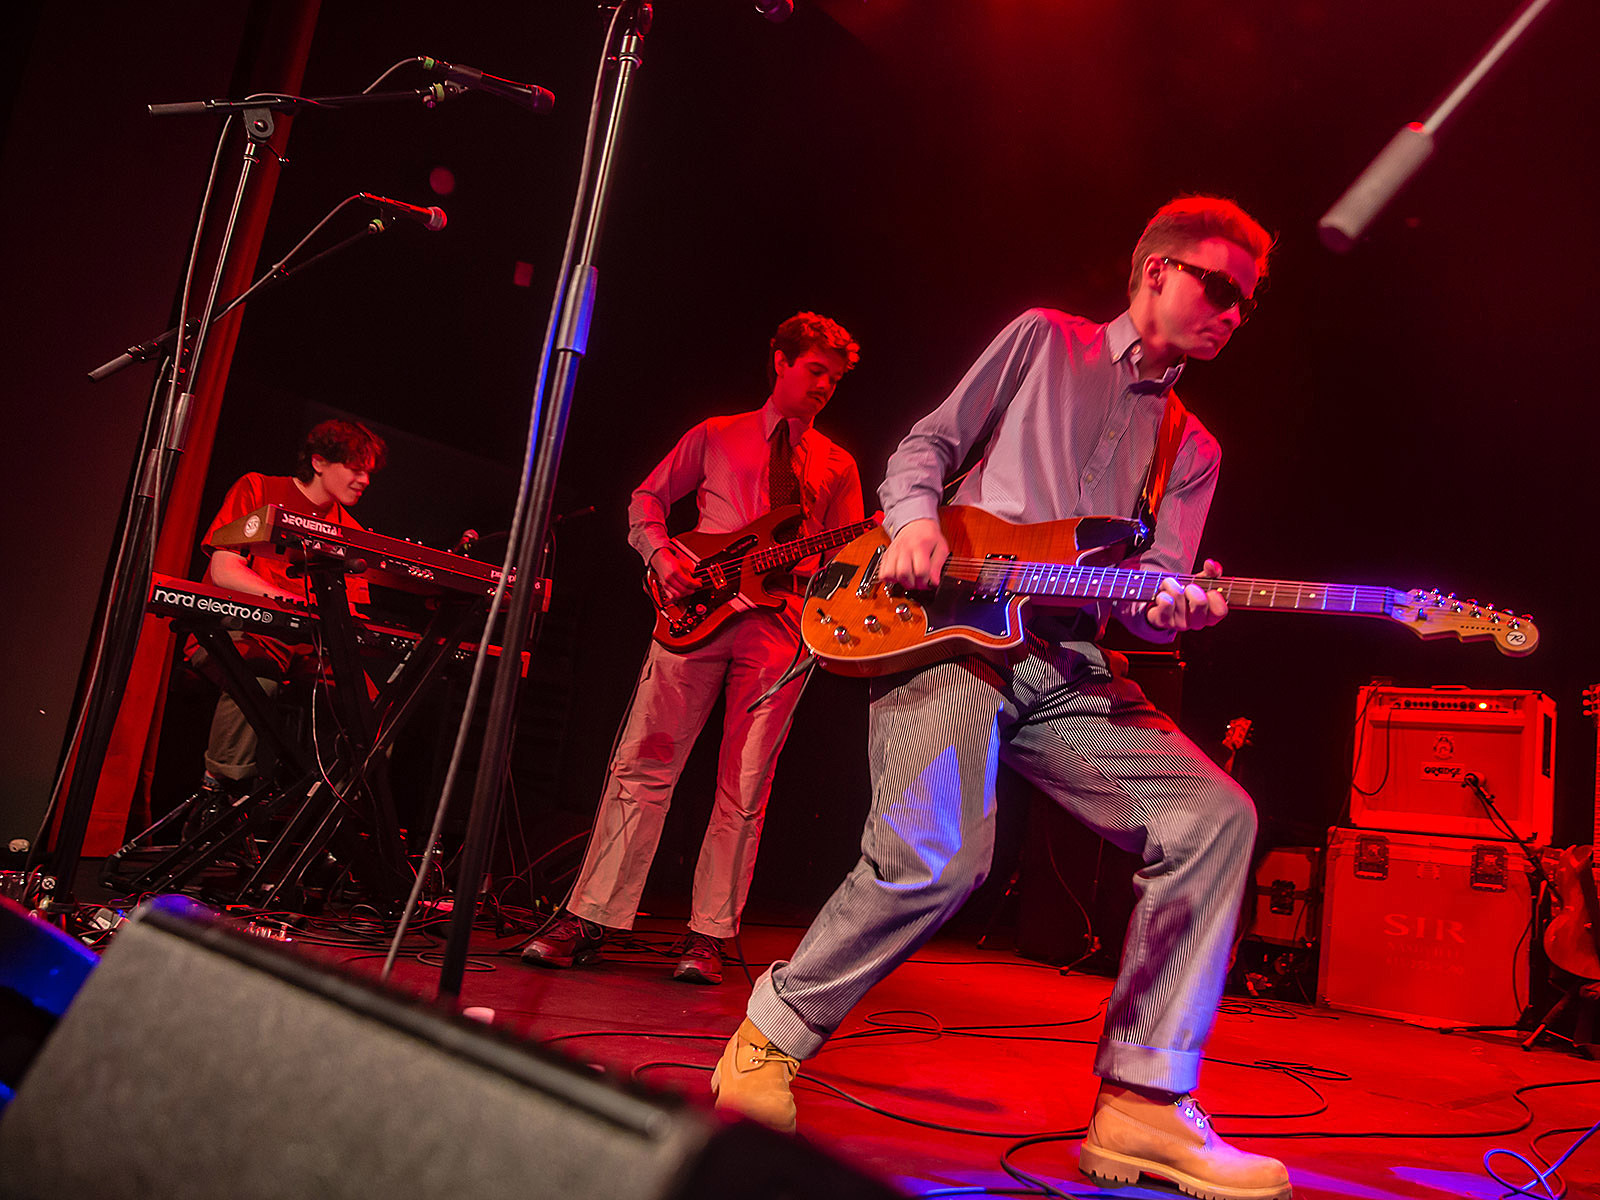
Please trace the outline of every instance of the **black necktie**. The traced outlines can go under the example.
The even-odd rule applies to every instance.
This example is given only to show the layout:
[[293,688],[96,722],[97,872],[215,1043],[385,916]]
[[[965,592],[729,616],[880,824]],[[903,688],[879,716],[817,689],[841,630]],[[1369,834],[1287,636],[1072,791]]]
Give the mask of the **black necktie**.
[[782,417],[775,427],[771,439],[771,451],[769,467],[769,502],[772,509],[801,502],[801,489],[794,467],[790,441],[788,420]]

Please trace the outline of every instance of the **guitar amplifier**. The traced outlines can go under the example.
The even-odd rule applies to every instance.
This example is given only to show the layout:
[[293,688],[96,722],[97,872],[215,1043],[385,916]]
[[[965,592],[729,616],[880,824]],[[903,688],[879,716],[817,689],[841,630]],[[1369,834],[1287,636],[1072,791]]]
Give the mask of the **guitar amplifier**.
[[1533,906],[1530,864],[1520,847],[1507,843],[1380,833],[1336,827],[1329,832],[1317,992],[1318,1002],[1330,1007],[1435,1025],[1476,1024],[1507,1027],[1516,1024],[1529,997]]
[[1475,776],[1518,837],[1542,843],[1552,838],[1555,706],[1551,698],[1537,691],[1490,691],[1451,687],[1415,689],[1368,685],[1358,691],[1354,762],[1350,800],[1350,824],[1357,827],[1489,840],[1507,839],[1467,780]]

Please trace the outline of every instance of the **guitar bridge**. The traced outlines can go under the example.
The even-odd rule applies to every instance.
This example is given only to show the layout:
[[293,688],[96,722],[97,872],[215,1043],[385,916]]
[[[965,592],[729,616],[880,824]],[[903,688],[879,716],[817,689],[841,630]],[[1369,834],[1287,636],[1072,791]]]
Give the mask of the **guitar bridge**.
[[856,590],[857,597],[864,599],[870,595],[877,581],[877,566],[887,546],[877,546],[863,569],[861,581]]

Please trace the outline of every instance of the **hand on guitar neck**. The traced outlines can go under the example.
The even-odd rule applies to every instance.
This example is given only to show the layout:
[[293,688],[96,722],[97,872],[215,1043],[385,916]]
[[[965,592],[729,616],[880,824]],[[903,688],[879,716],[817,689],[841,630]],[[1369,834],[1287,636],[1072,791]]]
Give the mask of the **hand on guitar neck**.
[[[1171,632],[1203,629],[1219,622],[1228,612],[1227,601],[1220,591],[1208,590],[1197,581],[1182,585],[1169,576],[1162,580],[1159,591],[1144,612],[1145,620],[1155,629]],[[1221,579],[1222,567],[1216,560],[1206,559],[1199,579]]]

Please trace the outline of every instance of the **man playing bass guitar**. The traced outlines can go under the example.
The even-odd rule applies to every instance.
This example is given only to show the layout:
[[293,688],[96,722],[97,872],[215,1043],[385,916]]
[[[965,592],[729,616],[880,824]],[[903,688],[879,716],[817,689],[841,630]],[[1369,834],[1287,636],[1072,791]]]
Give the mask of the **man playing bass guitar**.
[[[753,871],[773,771],[802,688],[789,682],[752,712],[750,706],[778,681],[797,655],[799,589],[790,573],[786,582],[766,577],[767,590],[784,600],[779,608],[757,607],[706,622],[716,632],[669,649],[660,631],[647,656],[609,768],[587,854],[564,908],[524,947],[523,960],[545,967],[570,967],[596,958],[609,929],[631,929],[677,779],[719,693],[726,696],[726,712],[714,806],[695,872],[688,930],[673,977],[690,982],[721,983],[722,939],[736,933]],[[704,421],[689,430],[632,494],[629,541],[648,565],[658,602],[683,600],[705,586],[694,561],[669,537],[665,522],[671,504],[694,491],[699,511],[696,535],[733,534],[775,509],[797,504],[802,510],[800,537],[862,521],[864,501],[854,459],[811,426],[859,355],[858,345],[838,322],[804,311],[782,322],[771,342],[770,396],[760,410]]]
[[[996,766],[1006,762],[1109,841],[1143,856],[1136,904],[1094,1067],[1101,1081],[1078,1165],[1106,1184],[1155,1175],[1212,1200],[1278,1200],[1291,1192],[1283,1164],[1222,1142],[1192,1095],[1222,987],[1257,821],[1249,796],[1145,699],[1096,642],[1108,616],[1151,642],[1213,624],[1227,613],[1221,596],[1167,577],[1153,601],[1108,600],[1080,609],[1028,611],[1026,651],[1001,662],[968,654],[873,680],[869,750],[874,789],[859,863],[815,919],[789,962],[777,962],[757,983],[745,1021],[729,1042],[712,1078],[719,1104],[786,1130],[796,1123],[790,1082],[861,997],[936,932],[986,876],[994,846]],[[1220,455],[1215,438],[1168,401],[1187,360],[1214,358],[1249,314],[1273,239],[1229,200],[1190,196],[1164,206],[1147,225],[1133,252],[1129,310],[1105,325],[1044,308],[1028,311],[1003,330],[939,408],[915,425],[891,458],[880,494],[892,539],[877,565],[877,578],[915,591],[936,585],[951,549],[937,515],[946,481],[976,450],[982,453],[954,500],[1013,523],[1055,521],[1096,514],[1132,518],[1144,497],[1157,512],[1153,541],[1129,562],[1174,576],[1190,572],[1216,480]]]

